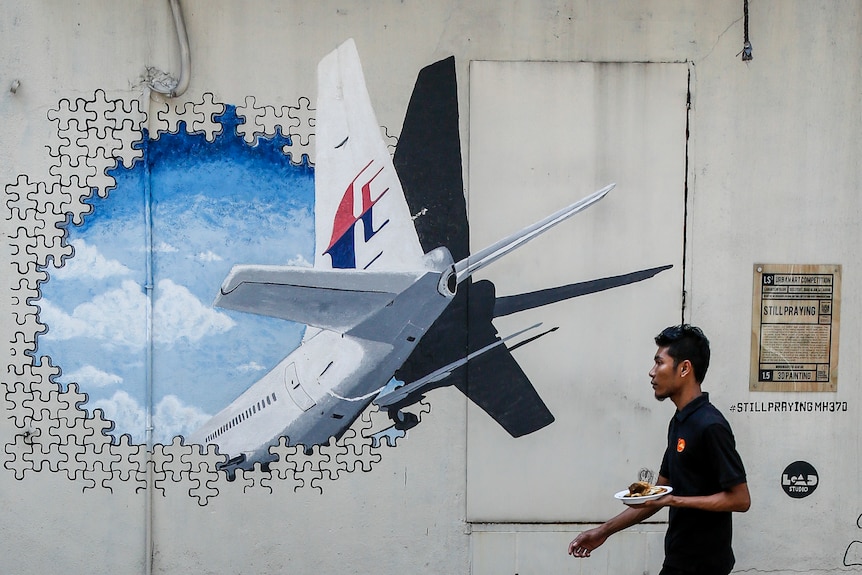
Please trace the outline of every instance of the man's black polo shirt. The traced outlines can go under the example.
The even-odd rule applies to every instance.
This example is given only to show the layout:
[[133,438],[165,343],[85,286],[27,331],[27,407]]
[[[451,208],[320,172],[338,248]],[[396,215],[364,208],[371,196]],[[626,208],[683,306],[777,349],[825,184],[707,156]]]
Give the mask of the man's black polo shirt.
[[[708,394],[704,393],[675,413],[669,424],[667,448],[661,466],[660,474],[667,478],[676,495],[683,496],[711,495],[745,482],[746,476],[742,461],[736,450],[734,437],[729,424],[721,413],[710,403]],[[732,531],[731,512],[713,512],[684,508],[670,507],[669,512],[669,526],[665,540],[665,565],[685,569],[697,569],[705,573],[729,573],[735,561],[731,547]]]

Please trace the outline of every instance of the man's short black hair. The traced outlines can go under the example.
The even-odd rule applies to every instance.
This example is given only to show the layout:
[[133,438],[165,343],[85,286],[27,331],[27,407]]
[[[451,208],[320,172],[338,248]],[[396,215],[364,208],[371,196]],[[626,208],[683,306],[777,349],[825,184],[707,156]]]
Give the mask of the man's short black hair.
[[704,380],[709,366],[710,356],[710,347],[708,339],[700,328],[687,324],[667,327],[655,337],[655,343],[660,347],[666,347],[668,355],[674,359],[674,368],[682,361],[687,360],[691,363],[696,381],[700,383]]

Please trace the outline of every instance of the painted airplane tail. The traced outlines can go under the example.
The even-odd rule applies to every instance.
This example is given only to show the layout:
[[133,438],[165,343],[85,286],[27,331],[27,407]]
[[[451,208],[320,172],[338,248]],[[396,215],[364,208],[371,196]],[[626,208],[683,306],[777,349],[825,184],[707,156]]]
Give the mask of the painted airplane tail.
[[[321,61],[319,72],[316,184],[316,268],[349,268],[390,271],[422,269],[423,255],[445,245],[462,266],[456,269],[460,304],[440,317],[431,329],[440,335],[424,347],[431,357],[411,356],[401,370],[412,377],[401,381],[415,381],[500,340],[492,323],[493,293],[489,302],[475,299],[484,286],[471,290],[471,274],[598,199],[594,198],[508,238],[473,257],[469,257],[468,225],[463,190],[455,62],[451,56],[420,71],[393,160],[389,158],[368,96],[356,47],[350,40]],[[437,382],[429,382],[425,390],[445,385],[456,386],[515,437],[533,431],[553,422],[552,415],[505,345],[496,345]],[[481,324],[470,326],[470,317],[481,307]]]
[[402,189],[370,100],[355,43],[349,39],[322,59],[318,67],[318,94],[316,108],[315,224],[316,242],[314,267],[319,268],[361,269],[397,271],[422,269],[424,255],[428,250],[422,251]]

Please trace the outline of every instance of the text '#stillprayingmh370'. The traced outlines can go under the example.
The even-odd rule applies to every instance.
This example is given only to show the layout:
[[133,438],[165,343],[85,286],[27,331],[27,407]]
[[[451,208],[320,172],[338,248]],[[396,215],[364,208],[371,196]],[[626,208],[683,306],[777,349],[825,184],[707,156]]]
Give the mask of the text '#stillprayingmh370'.
[[769,401],[767,402],[740,402],[730,405],[729,410],[732,412],[747,413],[778,412],[776,413],[810,412],[831,413],[844,412],[848,411],[848,401]]

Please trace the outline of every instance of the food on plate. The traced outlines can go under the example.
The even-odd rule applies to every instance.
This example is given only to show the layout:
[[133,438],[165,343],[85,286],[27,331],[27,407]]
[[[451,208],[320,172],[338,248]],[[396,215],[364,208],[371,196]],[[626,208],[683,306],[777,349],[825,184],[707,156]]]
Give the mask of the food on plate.
[[624,495],[624,497],[637,497],[657,495],[667,491],[666,487],[659,486],[655,486],[645,481],[639,481],[630,485],[628,494]]

